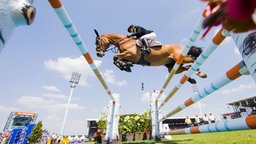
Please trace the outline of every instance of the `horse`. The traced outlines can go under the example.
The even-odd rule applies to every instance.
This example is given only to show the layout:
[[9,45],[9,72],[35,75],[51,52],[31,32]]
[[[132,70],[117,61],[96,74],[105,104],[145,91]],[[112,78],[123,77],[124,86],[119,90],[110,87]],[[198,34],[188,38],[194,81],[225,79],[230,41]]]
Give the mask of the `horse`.
[[[132,37],[127,37],[127,35],[119,34],[103,34],[100,36],[98,32],[94,29],[96,36],[96,55],[99,57],[103,57],[108,50],[111,45],[118,49],[116,52],[117,54],[113,57],[114,63],[120,70],[124,71],[131,72],[131,68],[134,64],[146,66],[167,66],[169,73],[178,59],[181,54],[183,47],[179,45],[175,44],[159,44],[152,45],[150,54],[144,54],[141,50],[140,41],[135,39]],[[202,48],[198,47],[192,46],[190,50],[187,55],[183,57],[183,60],[175,74],[179,74],[189,69],[191,65],[183,65],[186,64],[193,63],[196,59],[202,52]],[[197,70],[196,73],[200,78],[206,78],[207,76],[206,74]],[[195,79],[189,78],[190,83],[194,84],[196,83]]]

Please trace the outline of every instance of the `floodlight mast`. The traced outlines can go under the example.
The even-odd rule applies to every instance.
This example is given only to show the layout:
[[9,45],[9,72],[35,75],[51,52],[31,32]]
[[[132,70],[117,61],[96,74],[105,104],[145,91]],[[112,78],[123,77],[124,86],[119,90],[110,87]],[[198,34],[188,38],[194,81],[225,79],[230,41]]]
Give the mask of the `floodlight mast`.
[[[197,95],[199,91],[198,92],[198,88],[197,84],[193,84],[195,85],[192,85],[193,92]],[[200,117],[204,116],[203,115],[202,112],[201,105],[200,101],[196,102],[198,103],[199,113],[200,111]]]
[[65,125],[68,113],[71,100],[73,92],[74,89],[79,82],[81,75],[81,73],[75,72],[73,72],[71,77],[70,81],[69,81],[71,85],[70,84],[71,89],[68,102],[67,105],[65,115],[63,121],[61,130],[60,135],[63,136],[64,128],[65,130]]

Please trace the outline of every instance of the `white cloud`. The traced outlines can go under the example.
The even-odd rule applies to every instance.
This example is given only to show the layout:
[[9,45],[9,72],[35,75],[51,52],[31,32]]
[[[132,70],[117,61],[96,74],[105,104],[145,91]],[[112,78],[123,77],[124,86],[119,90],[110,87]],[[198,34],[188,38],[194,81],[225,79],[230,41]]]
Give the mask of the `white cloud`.
[[43,96],[43,97],[56,99],[61,100],[66,100],[69,98],[63,94],[57,94],[49,93],[45,93],[41,95]]
[[[80,72],[81,74],[79,85],[87,85],[89,84],[85,81],[88,79],[88,76],[94,76],[94,74],[90,67],[82,56],[78,58],[73,58],[73,59],[68,57],[64,58],[59,58],[56,60],[49,60],[44,63],[45,67],[50,70],[57,72],[63,77],[67,80],[71,80],[70,79],[72,72]],[[107,69],[106,71],[102,73],[102,77],[103,77],[105,81],[111,84],[115,84],[121,86],[125,85],[127,83],[125,80],[119,81],[117,81],[113,70],[111,70]],[[57,88],[55,88],[52,86],[44,86],[45,89],[50,90],[57,90]],[[95,60],[94,62],[98,68],[101,65],[102,61]]]
[[145,92],[147,93],[144,93],[142,97],[142,101],[148,103],[150,102],[151,97],[149,92]]
[[117,81],[113,70],[108,70],[108,69],[103,73],[102,74],[102,75],[105,81],[111,84],[115,84],[119,86],[123,86],[123,85],[127,84],[127,81],[123,80],[121,81]]
[[[57,103],[58,104],[51,105],[48,109],[50,112],[55,113],[64,113],[67,107],[67,106],[66,102],[65,104],[61,104]],[[72,110],[81,110],[86,109],[82,106],[78,106],[80,105],[74,103],[70,103],[69,108],[70,112]]]
[[61,90],[54,86],[44,85],[43,85],[43,87],[42,85],[43,89],[48,90],[46,91],[57,92],[61,92],[59,91]]
[[45,119],[51,122],[58,122],[60,120],[58,116],[56,115],[49,115],[45,117]]
[[255,83],[251,83],[253,82],[246,84],[240,84],[238,87],[230,89],[226,89],[221,91],[222,94],[228,94],[232,93],[241,92],[245,91],[249,89],[253,89],[251,88],[255,89]]
[[116,83],[116,82],[113,70],[107,70],[101,75],[103,76],[105,81],[112,84]]
[[55,103],[55,101],[47,99],[41,98],[43,97],[29,96],[24,96],[20,97],[17,101],[18,101],[18,103],[30,108],[46,108],[50,106]]
[[[32,108],[37,109],[35,108],[41,109],[47,109],[49,112],[54,113],[64,113],[65,109],[66,109],[67,105],[66,103],[59,103],[59,101],[57,101],[49,99],[45,99],[41,97],[29,96],[22,96],[22,97],[18,99],[18,103],[23,105],[29,108]],[[74,103],[71,103],[69,107],[70,109],[79,110],[84,109],[84,107]]]
[[18,111],[18,109],[14,107],[4,106],[5,105],[0,105],[0,113],[4,114],[2,113],[8,114],[13,111]]
[[[83,56],[78,57],[80,58],[72,58],[68,57],[62,58],[58,58],[57,60],[53,60],[51,59],[47,61],[44,62],[45,67],[50,70],[57,72],[63,77],[67,80],[71,80],[70,79],[72,72],[77,72],[81,73],[81,77],[80,80],[79,85],[88,85],[87,81],[85,80],[89,77],[87,76],[92,76],[94,75],[92,70],[91,69],[91,68],[86,61]],[[102,62],[98,60],[93,61],[98,68],[100,66]]]
[[123,80],[121,82],[120,80],[117,84],[117,85],[122,86],[127,84],[127,81]]

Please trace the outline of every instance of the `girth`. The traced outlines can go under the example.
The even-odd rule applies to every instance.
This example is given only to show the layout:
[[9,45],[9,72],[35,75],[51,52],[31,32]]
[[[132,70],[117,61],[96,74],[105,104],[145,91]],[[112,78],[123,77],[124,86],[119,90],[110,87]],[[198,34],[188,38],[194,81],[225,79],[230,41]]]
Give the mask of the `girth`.
[[143,53],[141,53],[140,58],[137,64],[139,64],[145,66],[150,66],[152,64],[144,59],[145,54]]

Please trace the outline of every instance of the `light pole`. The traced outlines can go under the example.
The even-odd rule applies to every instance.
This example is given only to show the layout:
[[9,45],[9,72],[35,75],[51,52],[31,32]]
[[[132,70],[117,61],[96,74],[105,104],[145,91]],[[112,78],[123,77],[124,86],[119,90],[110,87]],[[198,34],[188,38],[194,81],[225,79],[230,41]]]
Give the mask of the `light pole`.
[[[197,96],[198,94],[198,88],[197,84],[193,84],[192,87],[193,91]],[[204,116],[202,114],[201,105],[200,101],[196,102],[198,103],[198,105],[200,113],[200,117]]]
[[76,84],[80,83],[79,82],[79,78],[80,80],[81,73],[75,72],[73,72],[71,77],[70,81],[69,81],[71,85],[70,84],[71,89],[68,102],[67,105],[65,115],[63,121],[61,130],[60,135],[63,136],[63,132],[65,127],[66,120],[69,108],[70,102],[71,102],[71,98],[73,93],[73,91],[76,86]]

